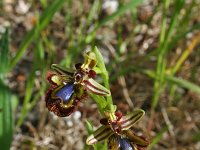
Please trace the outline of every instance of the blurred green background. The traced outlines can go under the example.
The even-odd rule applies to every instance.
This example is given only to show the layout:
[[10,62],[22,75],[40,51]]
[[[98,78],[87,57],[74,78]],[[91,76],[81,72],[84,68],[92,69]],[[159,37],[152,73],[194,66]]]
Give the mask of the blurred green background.
[[133,129],[139,133],[143,132],[150,139],[151,143],[148,149],[162,150],[167,149],[200,150],[200,77],[200,0],[166,0],[160,1],[154,0],[52,0],[0,0],[0,144],[2,150],[13,149],[65,149],[69,150],[90,149],[85,143],[87,132],[85,125],[85,117],[97,127],[99,125],[97,107],[90,99],[79,106],[78,111],[68,118],[59,118],[48,112],[44,102],[45,92],[49,86],[46,80],[46,75],[52,63],[57,63],[67,67],[73,67],[74,64],[83,60],[82,55],[84,50],[93,49],[95,45],[100,49],[110,75],[110,83],[113,99],[119,110],[126,113],[136,108],[141,108],[146,111],[146,115]]

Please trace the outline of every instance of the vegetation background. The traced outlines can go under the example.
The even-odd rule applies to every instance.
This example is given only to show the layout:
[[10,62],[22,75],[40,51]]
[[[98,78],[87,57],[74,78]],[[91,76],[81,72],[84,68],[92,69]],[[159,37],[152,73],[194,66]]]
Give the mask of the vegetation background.
[[139,134],[143,133],[152,141],[148,149],[161,150],[169,149],[188,150],[200,150],[200,77],[200,0],[194,0],[123,0],[4,0],[0,0],[0,144],[2,150],[10,149],[14,150],[37,149],[68,150],[91,149],[84,144],[87,134],[85,119],[91,121],[96,128],[99,124],[99,116],[96,105],[93,101],[89,100],[82,104],[74,114],[65,118],[59,118],[47,111],[44,100],[45,92],[48,87],[45,77],[52,63],[57,63],[67,67],[72,67],[75,63],[83,61],[82,54],[85,49],[92,49],[95,45],[99,48],[104,58],[110,77],[110,83],[113,99],[119,110],[126,114],[136,108],[143,108],[146,112],[146,116],[133,128]]

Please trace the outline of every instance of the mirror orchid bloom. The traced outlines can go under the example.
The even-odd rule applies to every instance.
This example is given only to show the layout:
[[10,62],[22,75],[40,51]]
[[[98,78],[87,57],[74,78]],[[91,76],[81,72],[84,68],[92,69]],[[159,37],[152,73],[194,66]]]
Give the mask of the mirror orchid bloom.
[[110,91],[103,86],[96,82],[94,79],[97,73],[93,70],[96,65],[96,58],[94,53],[90,51],[85,53],[84,58],[84,62],[83,64],[79,63],[75,65],[75,69],[73,70],[66,68],[64,68],[56,64],[52,64],[52,70],[53,68],[54,72],[52,72],[47,75],[47,79],[51,85],[51,86],[47,92],[46,95],[45,99],[48,110],[52,112],[58,116],[63,117],[68,116],[74,111],[77,106],[79,102],[84,101],[88,96],[88,92],[90,92],[97,95],[106,96],[110,95]]
[[121,113],[116,113],[116,119],[114,120],[112,120],[105,118],[100,121],[102,125],[102,126],[97,129],[93,134],[88,137],[86,142],[88,145],[92,145],[96,143],[107,139],[108,141],[108,149],[111,150],[135,150],[143,148],[148,146],[149,142],[144,137],[138,136],[130,129],[136,122],[140,120],[145,113],[143,110],[139,109],[125,116],[122,116]]

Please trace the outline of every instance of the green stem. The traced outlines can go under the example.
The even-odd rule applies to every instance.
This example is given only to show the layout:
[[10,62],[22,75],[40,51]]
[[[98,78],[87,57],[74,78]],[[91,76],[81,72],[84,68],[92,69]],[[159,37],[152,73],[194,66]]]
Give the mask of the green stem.
[[[97,65],[100,71],[101,75],[103,79],[104,84],[107,89],[110,90],[109,81],[109,76],[104,63],[103,57],[97,47],[95,47],[94,50],[94,52],[96,56],[97,61]],[[112,114],[114,114],[116,110],[116,106],[114,105],[113,104],[112,96],[111,95],[109,96],[104,97],[106,98],[106,107],[102,108],[105,110],[103,111],[108,111],[111,113],[111,117],[112,119],[114,115]]]

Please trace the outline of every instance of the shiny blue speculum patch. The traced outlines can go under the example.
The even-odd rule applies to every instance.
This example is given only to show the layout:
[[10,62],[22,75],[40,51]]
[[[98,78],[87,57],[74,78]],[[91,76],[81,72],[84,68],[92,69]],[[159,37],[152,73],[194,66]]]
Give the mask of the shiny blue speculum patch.
[[72,96],[74,92],[74,87],[75,85],[71,83],[69,83],[65,85],[61,88],[55,93],[55,96],[61,98],[65,104],[66,103],[70,100],[70,99]]
[[126,139],[119,137],[119,140],[120,150],[134,150],[134,149],[127,139]]

